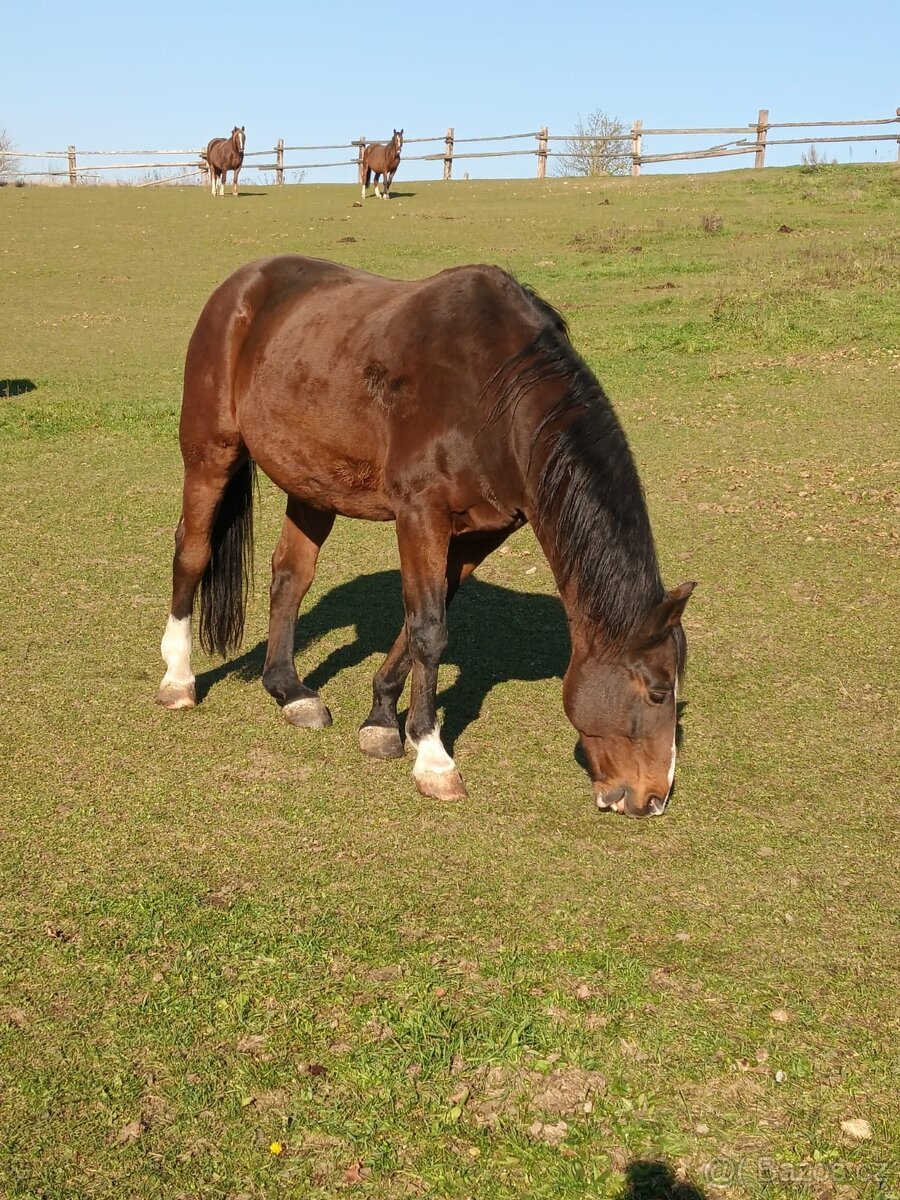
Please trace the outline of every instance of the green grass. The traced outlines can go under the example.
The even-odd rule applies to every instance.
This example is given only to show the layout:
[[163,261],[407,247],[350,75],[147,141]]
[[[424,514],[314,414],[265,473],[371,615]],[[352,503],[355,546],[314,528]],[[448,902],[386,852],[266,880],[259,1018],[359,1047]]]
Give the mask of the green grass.
[[[795,170],[596,182],[397,184],[395,200],[353,208],[356,187],[292,187],[213,201],[202,189],[0,189],[0,374],[3,605],[0,628],[5,780],[0,835],[0,1197],[80,1197],[546,1197],[898,1197],[897,587],[900,348],[896,222],[900,177],[892,167],[833,167],[812,177]],[[268,559],[280,526],[281,496],[262,486],[256,583],[243,654],[231,665],[195,657],[204,702],[186,715],[153,706],[179,496],[178,387],[187,338],[208,291],[242,261],[280,251],[311,253],[407,278],[477,259],[508,266],[565,312],[577,344],[613,397],[641,468],[667,581],[700,580],[686,617],[691,653],[676,798],[664,820],[633,823],[597,814],[560,704],[566,633],[549,571],[529,530],[488,561],[455,604],[439,702],[471,799],[447,806],[417,796],[407,762],[371,763],[356,750],[355,727],[368,710],[370,678],[401,620],[392,528],[339,521],[308,602],[298,663],[334,711],[333,729],[304,735],[286,726],[260,685]],[[872,1138],[854,1142],[840,1127],[849,1118],[868,1120]]]

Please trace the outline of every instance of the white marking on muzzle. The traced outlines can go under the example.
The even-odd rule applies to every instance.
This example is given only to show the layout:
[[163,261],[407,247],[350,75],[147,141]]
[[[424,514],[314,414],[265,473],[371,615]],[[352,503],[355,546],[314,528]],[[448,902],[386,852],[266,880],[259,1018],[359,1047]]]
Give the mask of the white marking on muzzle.
[[677,683],[673,690],[673,699],[676,717],[675,720],[675,728],[673,731],[673,738],[670,767],[668,773],[668,790],[665,800],[668,801],[668,797],[674,780],[676,755],[677,719]]

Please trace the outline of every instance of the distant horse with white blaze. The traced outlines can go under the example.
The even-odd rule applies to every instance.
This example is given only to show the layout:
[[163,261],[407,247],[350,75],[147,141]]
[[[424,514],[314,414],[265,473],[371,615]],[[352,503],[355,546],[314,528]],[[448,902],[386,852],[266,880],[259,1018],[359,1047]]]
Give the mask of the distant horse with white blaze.
[[[403,143],[403,130],[394,129],[392,138],[387,144],[373,143],[365,148],[360,166],[360,179],[362,191],[362,201],[366,199],[370,178],[374,176],[375,192],[381,198],[390,198],[390,188],[400,160]],[[378,180],[383,175],[383,180],[380,192]]]
[[245,142],[245,131],[243,127],[234,127],[229,138],[214,138],[209,142],[206,152],[206,159],[210,169],[211,189],[213,195],[224,195],[227,174],[229,170],[233,172],[232,193],[235,198],[238,194],[238,176],[243,162]]

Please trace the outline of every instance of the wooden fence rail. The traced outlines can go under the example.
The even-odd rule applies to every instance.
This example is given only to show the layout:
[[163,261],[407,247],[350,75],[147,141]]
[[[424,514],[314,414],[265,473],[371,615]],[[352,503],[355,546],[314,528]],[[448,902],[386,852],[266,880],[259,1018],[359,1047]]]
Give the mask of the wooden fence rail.
[[[647,128],[639,119],[619,134],[602,137],[582,134],[550,134],[547,128],[523,133],[458,138],[452,126],[440,136],[406,138],[404,147],[438,143],[442,147],[430,153],[403,154],[403,162],[443,162],[443,179],[451,180],[454,161],[519,156],[535,156],[537,178],[546,178],[548,159],[569,158],[583,146],[607,146],[621,159],[630,160],[632,176],[639,176],[643,165],[754,154],[754,168],[764,168],[767,148],[778,146],[897,141],[897,162],[900,162],[900,107],[893,117],[855,120],[770,122],[768,109],[759,110],[756,121],[743,126],[689,128]],[[189,170],[175,177],[178,181],[198,174],[204,182],[208,173],[204,149],[115,151],[78,150],[71,144],[65,151],[11,152],[8,159],[44,159],[49,165],[43,170],[18,172],[24,177],[67,177],[71,186],[98,172]],[[282,138],[270,149],[246,151],[244,168],[275,173],[275,183],[284,184],[285,173],[359,165],[368,140],[363,136],[339,144],[286,145]],[[745,135],[707,148],[651,154],[644,154],[644,139],[651,137],[690,137],[714,135]],[[858,128],[889,125],[897,127],[896,132],[769,138],[770,130]],[[353,151],[352,157],[320,162],[285,162],[285,154],[331,151]],[[458,152],[457,145],[506,142],[519,140],[537,142],[534,146],[518,149],[486,149]],[[141,156],[164,159],[157,161],[79,165],[79,158],[133,158]],[[141,186],[174,181],[171,176],[149,180]],[[550,143],[565,143],[563,150],[550,149]],[[268,161],[252,164],[245,160],[265,157]]]

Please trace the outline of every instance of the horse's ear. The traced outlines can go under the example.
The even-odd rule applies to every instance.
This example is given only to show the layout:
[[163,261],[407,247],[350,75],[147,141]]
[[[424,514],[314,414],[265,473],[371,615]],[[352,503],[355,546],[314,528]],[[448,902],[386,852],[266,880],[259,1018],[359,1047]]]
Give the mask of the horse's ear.
[[242,124],[241,128],[241,132],[243,133],[245,132],[245,128]]
[[637,640],[643,645],[651,643],[668,634],[671,629],[680,624],[686,605],[696,585],[696,582],[686,582],[668,591],[663,598],[653,609],[642,626]]

